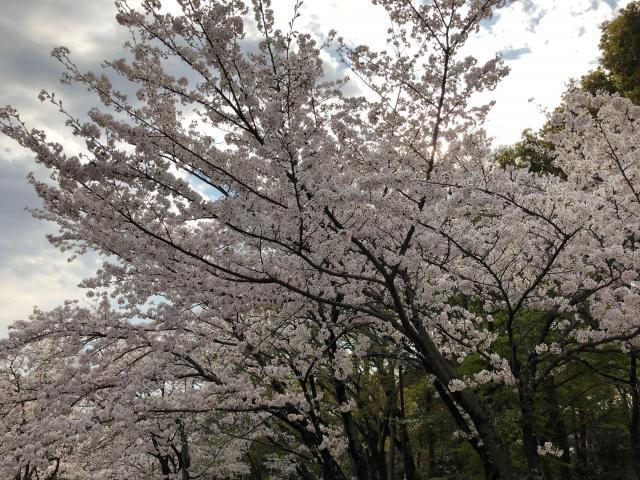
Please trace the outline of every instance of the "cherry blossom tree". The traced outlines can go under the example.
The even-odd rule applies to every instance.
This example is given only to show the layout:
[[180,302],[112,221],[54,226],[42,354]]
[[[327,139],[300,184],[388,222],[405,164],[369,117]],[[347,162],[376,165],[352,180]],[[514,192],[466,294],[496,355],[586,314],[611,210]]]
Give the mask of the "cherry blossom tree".
[[[36,216],[58,223],[60,232],[49,239],[57,248],[80,254],[92,249],[105,255],[104,267],[82,284],[92,296],[112,297],[120,308],[113,312],[105,303],[95,312],[69,304],[17,326],[3,346],[3,421],[12,436],[6,447],[16,460],[7,468],[53,472],[62,467],[78,478],[98,470],[107,479],[115,457],[152,478],[228,477],[248,471],[253,446],[266,442],[277,452],[269,465],[282,477],[383,479],[385,466],[376,466],[373,453],[397,437],[390,424],[368,436],[358,413],[368,402],[359,395],[362,375],[401,377],[405,364],[431,382],[461,434],[478,454],[488,479],[521,479],[514,449],[497,434],[499,415],[480,391],[489,383],[517,391],[522,445],[529,479],[543,476],[540,457],[557,450],[535,434],[536,391],[581,354],[604,348],[633,349],[638,335],[635,244],[638,228],[637,121],[640,110],[622,98],[572,93],[555,119],[554,160],[568,178],[541,176],[517,169],[504,170],[490,163],[490,143],[481,127],[490,105],[477,105],[474,94],[492,89],[507,72],[498,56],[483,64],[463,52],[481,22],[506,3],[498,0],[371,1],[386,10],[391,24],[386,51],[351,45],[332,31],[322,40],[296,30],[299,2],[287,29],[278,29],[269,0],[178,0],[179,13],[154,0],[145,0],[138,10],[118,0],[118,22],[133,31],[126,56],[103,65],[136,92],[128,96],[105,74],[83,73],[63,46],[52,53],[67,68],[63,81],[84,85],[103,102],[83,119],[73,117],[52,93],[42,91],[41,99],[55,104],[84,151],[73,156],[39,130],[29,129],[11,106],[1,110],[0,128],[50,169],[51,179],[30,178],[45,206]],[[358,97],[343,93],[347,79],[328,80],[324,72],[329,52],[340,59],[368,94]],[[400,423],[398,437],[407,478],[417,478],[404,425]],[[460,369],[473,356],[478,368],[466,375]],[[386,419],[396,399],[374,415]],[[53,442],[36,441],[39,432],[49,432]],[[384,432],[377,448],[368,439]],[[384,358],[376,368],[370,358]]]
[[[170,333],[149,327],[132,326],[103,303],[100,313],[67,305],[51,312],[38,312],[4,344],[7,373],[2,377],[12,381],[9,394],[3,396],[3,421],[12,436],[6,435],[6,455],[14,460],[3,465],[8,478],[19,469],[23,479],[42,478],[45,471],[50,478],[88,478],[98,475],[102,478],[121,478],[125,475],[134,475],[139,478],[155,478],[177,474],[175,478],[194,478],[212,472],[219,478],[226,478],[246,470],[246,463],[240,459],[247,448],[250,435],[243,438],[234,431],[250,430],[260,432],[259,426],[242,413],[231,420],[220,404],[215,410],[219,415],[213,417],[206,407],[206,397],[212,395],[192,373],[174,360],[178,349],[152,348],[153,339],[167,345]],[[215,400],[222,402],[221,394]]]

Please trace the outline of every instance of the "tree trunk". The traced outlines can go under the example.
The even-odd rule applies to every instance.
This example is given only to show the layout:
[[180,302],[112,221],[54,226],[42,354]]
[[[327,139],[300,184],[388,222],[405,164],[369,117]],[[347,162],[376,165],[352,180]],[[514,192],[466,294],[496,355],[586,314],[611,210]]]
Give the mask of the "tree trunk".
[[[356,475],[357,480],[370,480],[370,470],[364,450],[357,434],[352,415],[350,411],[341,411],[341,417],[348,444],[348,449]],[[332,376],[336,398],[340,408],[349,404],[346,387],[344,381],[338,378],[332,365]],[[331,361],[335,361],[335,355],[337,350],[336,337],[331,329],[328,347]],[[332,319],[337,322],[338,313],[336,308],[332,315]]]
[[[341,411],[341,417],[348,444],[348,449],[356,474],[357,480],[370,480],[369,467],[362,444],[358,438],[352,415],[350,411],[344,412]],[[334,373],[333,379],[336,398],[340,405],[348,405],[348,400],[344,382],[338,379]]]
[[347,478],[342,471],[337,463],[327,449],[320,450],[320,455],[322,459],[323,473],[323,480],[346,480]]
[[587,438],[586,419],[583,412],[579,410],[578,419],[579,427],[575,435],[576,449],[576,473],[583,476],[587,475],[588,465]]
[[[456,391],[449,394],[470,418],[482,443],[482,450],[486,451],[486,455],[480,455],[488,476],[487,478],[505,480],[517,480],[517,476],[508,453],[497,436],[489,411],[483,407],[475,395],[467,391]],[[441,383],[445,387],[458,376],[455,370],[439,351],[429,336],[427,332],[422,329],[417,346],[424,358],[423,363],[426,370],[434,375]],[[450,411],[454,416],[459,414],[454,404],[445,402]]]
[[535,434],[534,423],[534,395],[524,378],[519,387],[519,392],[521,415],[521,426],[523,443],[528,470],[528,478],[531,480],[540,480],[543,476],[540,467],[540,459],[537,451],[538,445],[538,441]]
[[[435,379],[434,385],[441,399],[453,417],[457,425],[465,434],[470,435],[471,431],[467,423],[453,397],[451,392],[446,389],[439,380]],[[488,454],[486,447],[473,436],[468,436],[467,440],[475,451],[477,452],[483,465],[486,480],[498,480],[501,478],[491,458]]]
[[402,361],[399,364],[399,387],[400,413],[399,417],[400,423],[400,437],[403,455],[404,476],[405,480],[416,480],[416,469],[414,461],[409,437],[406,426],[406,421],[404,395],[404,378]]
[[560,468],[560,480],[571,480],[571,474],[570,467],[571,461],[570,448],[568,439],[566,426],[562,415],[560,411],[553,377],[550,377],[546,384],[546,393],[549,404],[549,427],[554,431],[554,442],[562,451],[561,461],[563,462]]
[[394,480],[395,474],[395,464],[396,442],[396,420],[397,416],[396,409],[396,398],[395,387],[392,392],[392,401],[391,408],[389,412],[389,432],[390,445],[389,452],[388,469],[387,480]]
[[368,448],[367,449],[369,453],[368,460],[370,467],[370,475],[373,480],[386,480],[387,476],[387,470],[383,438],[376,432],[369,432],[365,436],[365,440]]
[[182,422],[179,422],[179,427],[181,447],[179,458],[179,464],[181,472],[181,476],[182,480],[190,480],[191,478],[189,470],[191,464],[191,460],[188,439]]
[[631,396],[630,423],[630,427],[629,431],[630,435],[631,459],[631,475],[633,480],[640,480],[640,444],[639,433],[640,411],[640,405],[637,376],[637,351],[631,352],[631,359],[629,371],[629,381]]

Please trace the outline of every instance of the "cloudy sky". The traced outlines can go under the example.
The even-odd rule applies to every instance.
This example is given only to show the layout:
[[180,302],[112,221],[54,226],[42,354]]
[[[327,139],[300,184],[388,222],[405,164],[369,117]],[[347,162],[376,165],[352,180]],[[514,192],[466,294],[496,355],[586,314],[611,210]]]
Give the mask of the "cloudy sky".
[[[613,15],[630,0],[518,0],[484,25],[474,44],[473,53],[482,59],[500,51],[511,68],[511,74],[495,91],[497,103],[489,118],[487,128],[497,144],[507,144],[516,140],[523,128],[540,126],[544,120],[544,111],[555,107],[570,78],[578,78],[597,64],[598,56],[599,25]],[[28,124],[46,129],[55,140],[67,145],[71,141],[61,126],[62,121],[54,109],[41,105],[36,98],[40,89],[55,90],[73,112],[84,113],[94,101],[86,92],[58,84],[61,68],[49,55],[54,46],[64,45],[70,48],[74,59],[85,69],[96,69],[101,59],[116,58],[127,33],[114,22],[113,0],[0,0],[2,7],[0,24],[0,104],[10,104],[19,109]],[[7,325],[16,319],[27,317],[35,304],[43,308],[52,308],[66,299],[83,298],[83,293],[76,285],[95,270],[99,259],[92,255],[72,262],[46,242],[45,235],[54,231],[54,227],[33,219],[24,207],[39,207],[39,201],[24,178],[31,171],[43,175],[30,156],[0,136],[0,336],[5,335]],[[306,0],[299,27],[323,35],[332,28],[353,42],[378,45],[387,26],[381,12],[367,6],[367,0]],[[276,10],[285,21],[293,0],[273,0]]]

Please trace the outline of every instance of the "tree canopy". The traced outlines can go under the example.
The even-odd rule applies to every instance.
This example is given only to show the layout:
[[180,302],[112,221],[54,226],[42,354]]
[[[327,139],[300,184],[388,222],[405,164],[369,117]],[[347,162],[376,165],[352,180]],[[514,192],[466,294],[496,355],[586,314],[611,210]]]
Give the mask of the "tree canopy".
[[614,20],[605,23],[602,27],[602,34],[600,44],[602,55],[601,64],[608,74],[607,77],[613,89],[636,104],[640,104],[640,2],[634,1],[620,11]]

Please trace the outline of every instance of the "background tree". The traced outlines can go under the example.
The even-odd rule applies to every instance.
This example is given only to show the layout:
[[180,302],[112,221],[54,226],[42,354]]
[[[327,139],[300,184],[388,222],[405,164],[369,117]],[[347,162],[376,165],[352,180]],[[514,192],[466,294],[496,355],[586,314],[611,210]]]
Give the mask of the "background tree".
[[603,24],[600,48],[602,53],[601,64],[604,70],[607,81],[613,89],[636,104],[640,104],[640,3],[634,1],[621,10],[615,19]]

